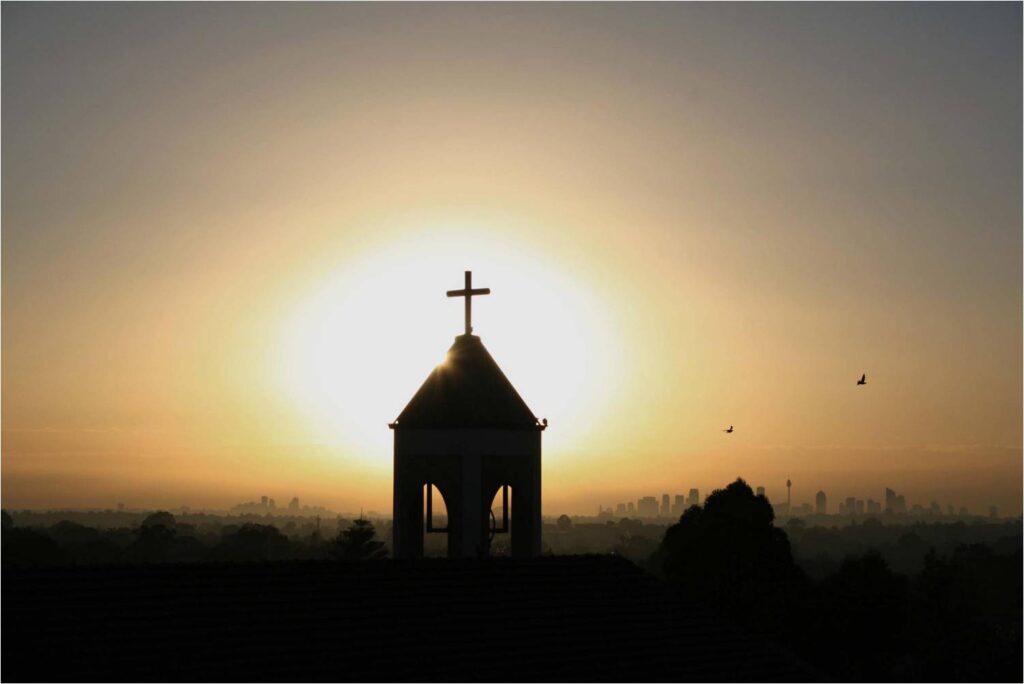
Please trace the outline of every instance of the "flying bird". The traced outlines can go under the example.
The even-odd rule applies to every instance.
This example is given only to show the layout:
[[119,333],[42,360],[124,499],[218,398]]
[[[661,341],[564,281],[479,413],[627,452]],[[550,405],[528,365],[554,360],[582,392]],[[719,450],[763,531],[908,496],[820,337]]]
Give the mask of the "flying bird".
[[866,385],[866,374],[862,374],[861,378],[857,381],[857,385]]
[[724,429],[723,432],[728,433],[732,433],[734,432],[734,428],[731,424],[728,429]]

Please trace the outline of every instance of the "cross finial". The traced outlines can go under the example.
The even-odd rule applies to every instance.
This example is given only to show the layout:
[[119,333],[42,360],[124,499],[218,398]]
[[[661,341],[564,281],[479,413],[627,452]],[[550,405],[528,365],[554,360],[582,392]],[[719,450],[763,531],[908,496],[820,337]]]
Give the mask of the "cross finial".
[[490,288],[484,288],[472,289],[472,275],[471,271],[465,271],[465,284],[464,289],[447,291],[447,297],[465,297],[465,334],[470,335],[473,329],[471,322],[471,306],[472,296],[477,295],[485,295],[490,294]]

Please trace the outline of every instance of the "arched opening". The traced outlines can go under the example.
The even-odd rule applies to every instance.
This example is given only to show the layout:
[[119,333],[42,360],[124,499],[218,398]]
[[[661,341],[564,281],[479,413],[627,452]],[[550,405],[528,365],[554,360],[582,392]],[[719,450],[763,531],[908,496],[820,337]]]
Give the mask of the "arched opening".
[[424,557],[448,557],[448,527],[449,521],[447,507],[443,493],[435,484],[427,482],[424,486],[423,504],[424,508],[424,534],[423,553]]
[[512,526],[511,521],[512,489],[510,485],[502,484],[496,491],[492,499],[488,516],[489,555],[495,557],[511,555],[511,544]]

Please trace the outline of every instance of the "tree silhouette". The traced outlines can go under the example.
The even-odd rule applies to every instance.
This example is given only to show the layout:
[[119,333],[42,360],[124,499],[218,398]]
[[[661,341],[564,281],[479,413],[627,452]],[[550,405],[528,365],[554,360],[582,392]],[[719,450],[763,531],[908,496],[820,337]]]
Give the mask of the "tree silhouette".
[[339,532],[332,550],[334,557],[340,560],[369,560],[387,557],[387,551],[383,542],[374,541],[375,529],[372,523],[367,519],[360,517],[352,522],[348,529]]
[[221,542],[214,550],[214,557],[219,560],[240,561],[258,561],[281,560],[291,557],[293,552],[290,540],[274,526],[251,523],[246,523],[236,529],[226,527]]
[[1021,581],[1022,553],[1019,548],[1014,552],[1000,555],[981,543],[957,547],[950,556],[940,556],[933,552],[927,554],[924,568],[915,583],[911,615],[912,623],[910,632],[918,637],[925,665],[919,680],[978,681],[1020,681],[1022,677],[1021,639],[1021,614],[1022,588]]
[[818,650],[825,652],[834,648],[835,652],[828,657],[830,668],[845,680],[870,680],[890,671],[899,656],[906,648],[901,637],[908,619],[909,583],[906,577],[893,573],[877,551],[870,551],[863,556],[846,558],[835,573],[825,578],[820,587],[821,616],[825,622],[818,630]]
[[129,561],[149,563],[157,563],[169,560],[172,554],[175,543],[176,533],[173,516],[169,513],[161,511],[147,516],[138,529],[137,538],[126,551],[126,557]]
[[56,565],[67,563],[70,559],[65,551],[52,539],[34,530],[17,528],[8,528],[2,534],[2,561],[4,566],[23,566]]
[[757,628],[770,632],[782,631],[790,613],[792,595],[803,579],[792,558],[789,541],[784,531],[773,526],[774,515],[771,505],[764,496],[755,496],[751,488],[740,478],[725,488],[711,492],[703,506],[692,506],[684,512],[678,523],[669,527],[653,560],[667,578],[680,583],[685,590],[721,611],[754,622]]
[[174,531],[176,527],[176,521],[173,515],[166,511],[157,511],[147,516],[142,522],[140,526],[144,529],[157,526],[161,526]]
[[567,530],[572,528],[573,524],[571,519],[568,515],[562,514],[557,520],[557,527],[561,530]]

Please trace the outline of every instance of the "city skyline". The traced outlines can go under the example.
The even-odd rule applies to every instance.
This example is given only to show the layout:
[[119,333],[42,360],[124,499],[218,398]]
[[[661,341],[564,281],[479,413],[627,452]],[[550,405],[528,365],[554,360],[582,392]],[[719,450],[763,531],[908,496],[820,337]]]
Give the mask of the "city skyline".
[[[1021,515],[1005,511],[991,502],[981,502],[975,509],[958,501],[910,500],[888,487],[883,487],[878,499],[865,495],[833,496],[822,490],[815,491],[809,500],[794,499],[789,509],[781,493],[786,484],[779,486],[780,496],[773,500],[767,486],[749,483],[758,495],[766,495],[778,515],[789,517],[829,515],[834,516],[909,515],[913,516],[1015,518]],[[310,505],[298,496],[283,497],[280,507],[273,496],[262,494],[257,500],[209,507],[195,507],[185,502],[164,506],[140,505],[128,507],[120,500],[115,506],[73,507],[65,510],[120,510],[151,511],[163,508],[182,511],[245,514],[304,515],[351,515],[357,510],[375,518],[389,519],[391,514],[351,504],[338,510],[316,503]],[[690,505],[701,505],[704,498],[714,490],[702,491],[698,488],[690,488],[684,493],[640,494],[631,499],[613,502],[606,509],[604,502],[597,502],[598,518],[677,519]],[[544,519],[553,519],[561,515],[587,518],[592,517],[592,510],[543,510]],[[667,500],[669,513],[664,512]],[[651,506],[657,511],[651,515]],[[57,508],[35,510],[62,510]]]

